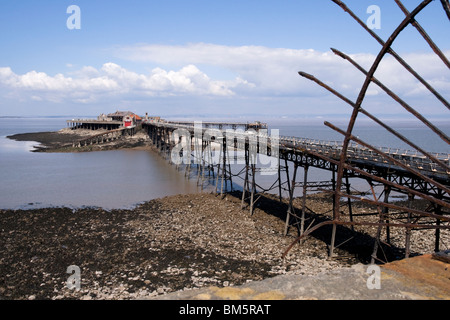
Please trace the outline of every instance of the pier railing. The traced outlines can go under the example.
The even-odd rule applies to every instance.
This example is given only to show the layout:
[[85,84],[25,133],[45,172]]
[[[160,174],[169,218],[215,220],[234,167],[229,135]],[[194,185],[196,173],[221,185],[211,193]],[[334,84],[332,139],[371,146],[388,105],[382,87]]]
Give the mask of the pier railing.
[[[423,172],[428,175],[440,175],[444,176],[450,173],[427,157],[416,150],[409,150],[400,148],[380,146],[376,148],[387,156],[384,156],[361,144],[351,141],[348,145],[346,155],[348,161],[364,162],[369,165],[395,168],[400,169],[396,164],[388,160],[388,157],[398,160],[406,166]],[[279,136],[276,143],[283,149],[289,149],[307,153],[311,152],[338,160],[343,150],[344,142],[335,140],[335,141],[289,136]],[[197,130],[203,132],[207,130],[220,133],[223,137],[227,137],[227,131],[218,127],[226,128],[218,123],[214,123],[216,126],[212,128],[203,126],[195,123],[161,122],[147,124],[166,129],[172,132],[178,129],[183,129],[194,135]],[[249,137],[255,138],[259,141],[266,141],[269,149],[273,138],[266,129],[257,131],[253,130],[240,131],[228,128],[233,135],[230,135],[240,141],[248,141]],[[446,153],[433,153],[434,157],[449,165],[450,154]],[[239,148],[245,148],[242,144],[237,143],[233,146]],[[245,129],[247,124],[239,124]]]

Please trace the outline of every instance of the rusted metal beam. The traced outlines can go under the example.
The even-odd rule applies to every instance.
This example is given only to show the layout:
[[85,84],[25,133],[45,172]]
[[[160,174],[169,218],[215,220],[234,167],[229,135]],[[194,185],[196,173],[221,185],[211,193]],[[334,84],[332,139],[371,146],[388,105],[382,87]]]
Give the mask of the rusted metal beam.
[[[422,27],[417,21],[412,21],[412,23],[411,23],[418,31],[427,42],[431,48],[440,58],[449,69],[450,67],[450,62],[447,58],[433,41]],[[407,10],[400,0],[395,0],[395,1],[400,8],[404,13],[407,17],[410,14],[408,10]],[[441,1],[444,5],[444,10],[445,8],[445,1]],[[448,1],[447,4],[448,6]]]
[[441,0],[441,3],[443,7],[445,12],[446,12],[448,18],[450,21],[450,5],[449,0]]
[[[417,79],[439,100],[450,110],[450,103],[444,98],[424,79],[396,53],[393,49],[389,47],[388,52],[408,71]],[[338,5],[353,18],[373,37],[383,46],[385,45],[385,42],[372,30],[347,7],[342,1],[338,0],[331,0]],[[418,6],[422,6],[421,10],[423,9],[423,5],[427,5],[433,0],[428,0],[423,2]],[[448,5],[448,0],[446,0],[446,1]],[[419,8],[417,6],[416,10]]]
[[[412,114],[426,125],[438,135],[444,141],[450,145],[450,138],[443,132],[435,126],[422,115],[413,108],[392,91],[388,88],[382,83],[373,76],[372,81],[376,84],[397,102],[402,105],[402,107]],[[340,57],[348,61],[359,70],[364,74],[367,75],[368,72],[358,64],[349,56],[336,49],[332,48],[331,49],[334,53]]]
[[[399,25],[384,44],[381,50],[377,56],[368,73],[357,99],[344,137],[343,148],[340,157],[340,161],[338,169],[336,191],[341,189],[344,170],[344,163],[346,162],[348,145],[350,141],[350,137],[358,115],[360,108],[373,76],[386,53],[390,51],[391,46],[397,37],[401,32],[414,18],[422,10],[433,0],[425,0],[414,9]],[[340,214],[339,207],[339,201],[338,197],[335,197],[335,209],[333,215],[334,219],[339,219]]]
[[[429,153],[409,140],[398,132],[393,129],[373,115],[366,110],[360,107],[359,111],[371,119],[404,142],[423,154],[428,158],[434,162],[440,165],[446,172],[450,172],[450,167],[442,161]],[[299,72],[300,75],[310,80],[315,82],[330,92],[337,96],[348,104],[354,108],[356,108],[356,104],[341,94],[313,76],[304,72]]]
[[[381,207],[388,208],[401,211],[406,211],[424,217],[439,219],[439,220],[444,221],[450,222],[450,217],[425,211],[412,208],[408,207],[404,207],[396,204],[377,200],[373,200],[366,198],[360,197],[339,191],[337,193],[338,197],[342,197],[351,199],[362,202],[368,204]],[[322,189],[321,192],[328,193],[333,193],[333,191]],[[441,226],[446,229],[450,228],[450,226]]]
[[[412,24],[427,41],[435,53],[439,56],[446,66],[450,68],[450,63],[415,19],[416,15],[422,11],[433,0],[423,0],[410,14],[399,0],[395,0],[406,16],[385,43],[340,0],[332,0],[348,13],[383,46],[368,72],[348,57],[336,50],[331,49],[337,54],[346,59],[367,76],[355,103],[309,74],[299,71],[300,75],[314,81],[343,100],[354,108],[346,130],[341,130],[328,122],[324,124],[344,135],[344,141],[338,160],[310,150],[299,150],[299,152],[305,152],[337,166],[337,174],[336,185],[333,191],[323,190],[334,194],[333,212],[332,219],[318,224],[308,229],[297,238],[287,249],[283,254],[284,258],[291,248],[302,239],[316,230],[327,225],[332,225],[331,254],[334,247],[334,239],[337,225],[353,225],[378,226],[376,240],[379,241],[380,232],[382,227],[395,227],[406,228],[406,255],[408,255],[410,244],[408,238],[410,230],[414,229],[433,228],[437,230],[450,228],[447,222],[444,226],[441,221],[449,222],[450,218],[437,211],[433,213],[415,209],[411,207],[411,201],[415,195],[429,201],[437,207],[450,208],[450,203],[442,200],[444,193],[450,194],[450,187],[439,182],[404,164],[390,155],[379,150],[359,139],[352,134],[359,113],[364,114],[377,123],[424,155],[433,162],[439,165],[449,174],[449,165],[416,145],[361,107],[370,83],[374,82],[412,114],[430,128],[450,145],[450,138],[375,78],[374,75],[384,56],[389,53],[408,71],[414,76],[450,110],[450,104],[390,47],[407,25]],[[422,183],[430,185],[438,191],[436,197],[421,193],[405,186],[404,182],[395,183],[380,176],[376,173],[372,174],[356,167],[358,163],[348,163],[347,154],[349,150],[350,141],[354,141],[374,152],[393,164],[408,176],[413,177]],[[378,222],[360,221],[341,221],[339,207],[340,197],[345,197],[368,203],[377,207],[380,218]],[[361,198],[341,191],[343,173],[348,170],[366,177],[371,187],[374,199]],[[385,188],[394,188],[408,194],[410,201],[407,207],[381,201],[376,197],[371,181],[377,181],[383,183]],[[385,218],[389,216],[387,209],[381,212],[380,208],[390,208],[408,213],[408,219],[406,223],[393,222]],[[450,19],[450,6],[448,0],[440,0],[449,19]],[[418,223],[421,218],[436,219],[436,224]],[[413,213],[417,217],[411,217]]]
[[[380,226],[385,227],[413,228],[417,228],[419,225],[412,223],[389,223],[385,222],[381,223],[377,222],[362,222],[333,220],[329,220],[320,223],[312,227],[307,230],[301,235],[294,240],[287,248],[282,255],[282,258],[285,258],[294,245],[295,245],[301,240],[309,235],[313,232],[327,225],[356,226],[372,226],[376,227]],[[450,226],[439,226],[429,224],[431,225],[421,225],[421,227],[430,229],[434,229],[438,228],[441,229],[445,228],[446,229],[450,229]]]

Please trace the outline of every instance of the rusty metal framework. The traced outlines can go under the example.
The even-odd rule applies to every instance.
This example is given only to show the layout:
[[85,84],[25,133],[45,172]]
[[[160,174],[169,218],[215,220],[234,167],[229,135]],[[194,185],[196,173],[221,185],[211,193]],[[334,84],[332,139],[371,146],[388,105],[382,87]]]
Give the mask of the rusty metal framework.
[[[273,140],[263,133],[248,132],[230,139],[221,129],[228,126],[235,128],[242,125],[246,129],[266,129],[265,124],[254,124],[207,123],[196,131],[196,123],[186,122],[149,121],[143,124],[155,146],[168,161],[174,153],[184,157],[183,165],[186,177],[191,177],[191,169],[201,189],[207,180],[215,180],[215,192],[223,196],[226,191],[233,191],[233,178],[243,179],[242,209],[248,207],[251,215],[262,194],[257,189],[265,192],[278,189],[280,203],[282,203],[282,189],[288,192],[285,232],[286,236],[290,226],[297,226],[298,236],[284,252],[283,257],[297,244],[317,230],[326,226],[331,226],[329,255],[334,256],[335,245],[338,226],[347,226],[353,230],[358,226],[375,227],[376,231],[372,256],[372,263],[379,260],[377,253],[383,243],[389,243],[390,228],[398,228],[405,231],[405,257],[410,256],[411,232],[429,229],[435,230],[435,251],[439,251],[441,229],[450,230],[450,153],[435,154],[424,149],[362,107],[370,84],[374,84],[380,88],[406,111],[433,132],[436,138],[449,145],[450,139],[444,132],[375,77],[376,72],[384,57],[389,54],[427,89],[445,108],[450,109],[449,102],[391,48],[396,39],[408,25],[414,26],[449,70],[450,64],[448,59],[414,18],[433,0],[425,0],[410,13],[399,0],[394,0],[406,16],[385,43],[340,0],[332,0],[366,30],[382,47],[370,69],[366,70],[349,56],[336,49],[331,49],[335,54],[348,62],[366,77],[356,101],[351,100],[310,74],[299,71],[299,75],[316,83],[349,105],[352,112],[346,130],[341,129],[326,120],[325,125],[343,136],[343,141],[322,141],[293,137],[279,137]],[[376,147],[359,138],[353,131],[359,115],[363,115],[409,146],[413,150],[392,150],[388,147]],[[328,193],[333,197],[332,217],[315,225],[305,220],[307,192],[312,190]],[[277,180],[266,190],[256,183],[256,174],[266,169],[249,160],[259,153],[277,158]],[[349,178],[357,178],[367,181],[370,190],[368,196],[351,192]],[[331,181],[308,181],[308,168],[315,168],[331,172]],[[376,213],[352,215],[352,201],[358,201],[376,207]],[[232,172],[230,164],[237,155],[229,154],[233,149],[243,152],[243,168],[237,173]],[[295,191],[299,186],[303,190],[301,212],[296,213],[293,203]],[[409,197],[407,202],[390,202],[392,193],[400,193]],[[425,208],[413,208],[413,199],[423,200],[429,206]],[[444,12],[450,19],[449,0],[440,0]],[[303,167],[303,182],[296,181],[298,167]],[[341,212],[343,202],[348,206],[348,215]],[[179,130],[184,132],[185,146],[181,136],[173,134]],[[386,241],[381,241],[382,229],[386,229]],[[212,127],[218,127],[216,132],[205,133]],[[380,187],[383,191],[378,193],[374,190]],[[213,153],[219,157],[213,162]],[[216,149],[212,148],[212,140]]]
[[[321,158],[336,165],[337,171],[336,185],[333,191],[327,191],[333,194],[334,204],[333,215],[331,219],[320,223],[304,231],[284,252],[283,257],[287,255],[290,249],[301,240],[318,229],[328,225],[332,227],[330,253],[332,257],[335,244],[337,226],[354,226],[358,225],[373,226],[377,228],[377,234],[372,256],[372,263],[377,259],[377,251],[380,245],[380,236],[383,228],[403,228],[405,232],[405,257],[410,255],[410,236],[412,230],[435,229],[435,250],[439,252],[439,243],[440,229],[450,229],[450,174],[449,159],[442,159],[425,150],[403,135],[370,112],[362,107],[368,91],[369,85],[374,84],[380,88],[406,111],[434,132],[436,138],[450,145],[450,138],[434,124],[376,78],[375,74],[383,59],[386,55],[390,55],[442,104],[444,109],[450,109],[450,104],[435,88],[421,76],[398,54],[393,50],[392,46],[397,38],[408,25],[412,25],[426,41],[442,62],[444,67],[450,68],[450,63],[448,59],[425,31],[416,19],[423,9],[432,3],[432,0],[423,0],[411,13],[407,10],[400,0],[394,0],[406,16],[385,42],[360,19],[351,10],[342,0],[331,0],[347,13],[379,43],[382,47],[369,70],[366,70],[349,56],[336,49],[331,49],[335,54],[348,62],[366,77],[355,102],[351,100],[310,74],[299,71],[299,75],[314,82],[339,98],[353,108],[346,130],[341,129],[326,120],[325,125],[343,136],[344,140],[340,155],[338,160],[321,155]],[[359,115],[365,116],[411,147],[444,173],[440,176],[429,175],[414,167],[403,163],[391,154],[387,153],[360,139],[353,132]],[[394,177],[387,171],[383,173],[364,170],[350,156],[352,142],[363,146],[380,157],[387,163],[397,166],[405,173],[400,176]],[[377,207],[378,221],[363,219],[356,222],[349,219],[341,214],[339,204],[342,198],[359,200]],[[362,198],[343,191],[344,178],[348,172],[361,176],[369,182],[372,192],[371,198]],[[429,205],[427,210],[418,210],[411,207],[411,200],[404,205],[388,202],[389,194],[393,190],[407,194],[409,199],[422,199],[427,201]],[[389,210],[403,212],[406,216],[405,221],[398,221],[390,216]],[[382,195],[377,196],[372,187],[373,182],[381,183],[384,187]],[[450,19],[450,6],[448,0],[440,0],[445,15]]]

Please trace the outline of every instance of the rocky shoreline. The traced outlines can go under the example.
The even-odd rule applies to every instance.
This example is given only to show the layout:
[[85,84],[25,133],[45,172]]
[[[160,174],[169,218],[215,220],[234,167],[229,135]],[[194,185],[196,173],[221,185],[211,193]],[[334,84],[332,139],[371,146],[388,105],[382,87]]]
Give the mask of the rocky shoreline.
[[[268,194],[251,217],[248,210],[242,210],[239,194],[229,194],[224,198],[208,193],[167,197],[147,202],[131,210],[117,210],[107,211],[96,208],[85,208],[76,210],[65,208],[50,208],[25,211],[0,210],[0,241],[3,245],[0,255],[0,299],[23,300],[58,300],[62,299],[101,300],[123,300],[153,298],[170,293],[214,286],[221,287],[234,286],[283,274],[313,275],[349,267],[358,263],[367,263],[373,244],[373,238],[362,229],[355,238],[336,250],[336,258],[328,259],[326,232],[316,232],[301,244],[294,247],[286,258],[282,260],[282,254],[298,233],[292,227],[288,236],[284,235],[285,204],[280,204]],[[311,195],[307,206],[316,212],[326,212],[331,204],[326,195]],[[74,265],[80,268],[80,290],[69,289],[67,268]],[[421,233],[419,241],[413,241],[416,254],[430,252],[431,238],[426,241]],[[344,238],[349,236],[345,230],[339,230],[339,234]],[[450,236],[446,233],[440,236],[448,243]],[[295,206],[301,202],[296,198]]]
[[72,147],[73,142],[79,140],[90,137],[93,133],[98,134],[107,131],[103,130],[98,130],[94,131],[85,129],[72,130],[71,128],[65,128],[58,131],[24,133],[7,136],[8,139],[19,141],[33,141],[39,143],[38,145],[34,146],[33,152],[83,152],[100,151],[124,149],[151,149],[151,144],[148,135],[141,131],[132,136],[123,136],[121,139],[106,143],[96,145],[92,145],[76,148]]

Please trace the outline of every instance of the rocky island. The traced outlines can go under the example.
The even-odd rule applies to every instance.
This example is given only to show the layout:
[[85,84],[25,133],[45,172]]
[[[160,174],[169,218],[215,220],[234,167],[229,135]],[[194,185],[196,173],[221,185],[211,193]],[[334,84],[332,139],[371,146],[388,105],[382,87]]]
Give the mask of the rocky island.
[[[133,149],[150,149],[151,145],[148,135],[141,131],[140,131],[133,135],[125,135],[119,139],[113,141],[100,144],[94,144],[81,147],[74,147],[74,143],[93,136],[94,134],[92,130],[84,129],[73,130],[70,128],[65,128],[58,131],[50,132],[25,133],[8,136],[7,138],[18,141],[34,141],[40,144],[34,146],[34,152],[81,152],[98,151],[115,150],[128,148]],[[97,134],[105,133],[108,131],[106,130],[94,132]]]

